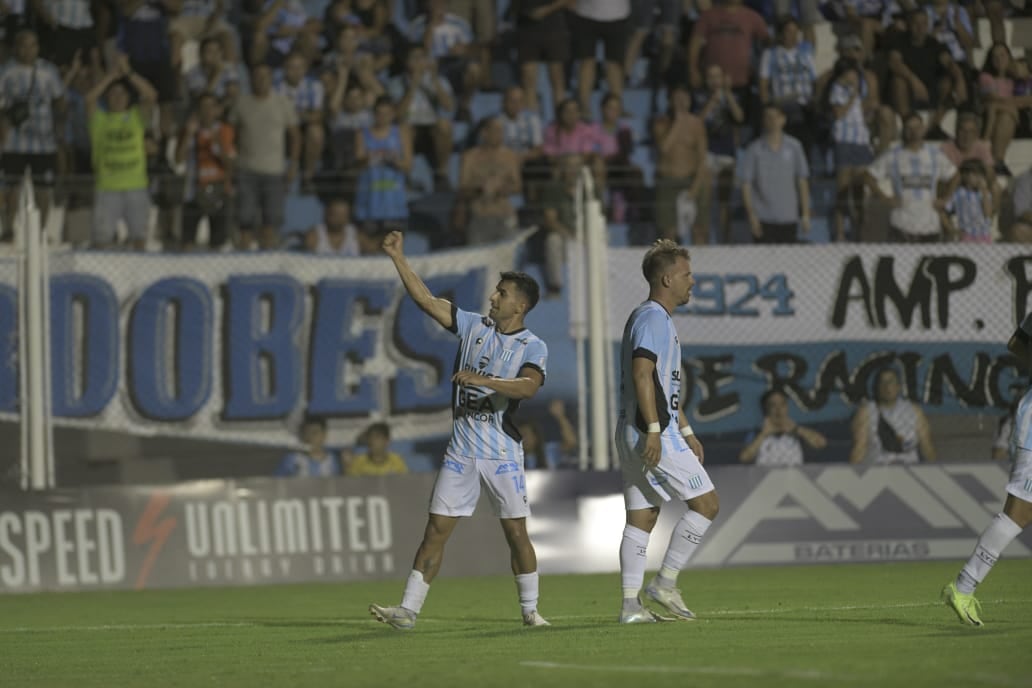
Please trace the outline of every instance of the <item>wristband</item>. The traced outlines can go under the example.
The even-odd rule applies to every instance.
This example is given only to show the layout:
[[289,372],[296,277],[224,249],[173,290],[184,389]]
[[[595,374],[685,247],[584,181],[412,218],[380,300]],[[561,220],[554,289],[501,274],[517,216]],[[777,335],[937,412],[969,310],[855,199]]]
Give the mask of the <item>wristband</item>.
[[690,424],[686,424],[680,428],[680,434],[686,438],[690,436],[695,434],[693,429]]
[[659,433],[663,430],[662,429],[659,422],[653,422],[648,424],[647,429],[648,434]]

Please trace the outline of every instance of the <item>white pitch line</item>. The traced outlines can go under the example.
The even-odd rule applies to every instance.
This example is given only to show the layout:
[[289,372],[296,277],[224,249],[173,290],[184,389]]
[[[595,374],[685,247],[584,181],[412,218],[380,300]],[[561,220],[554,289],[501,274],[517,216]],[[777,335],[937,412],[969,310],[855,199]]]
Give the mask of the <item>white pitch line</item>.
[[875,679],[852,675],[836,674],[814,670],[765,670],[746,667],[690,666],[637,665],[639,666],[617,665],[589,665],[544,661],[521,661],[520,666],[531,668],[556,669],[579,671],[604,672],[680,674],[764,678],[780,678],[821,681],[870,681]]

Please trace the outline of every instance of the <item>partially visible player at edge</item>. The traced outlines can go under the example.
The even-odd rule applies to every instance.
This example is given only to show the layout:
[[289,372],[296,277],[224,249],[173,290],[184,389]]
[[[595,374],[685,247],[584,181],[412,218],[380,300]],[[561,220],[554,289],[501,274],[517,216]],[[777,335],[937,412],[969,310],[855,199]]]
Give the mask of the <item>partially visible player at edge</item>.
[[521,272],[504,272],[491,298],[488,316],[463,311],[445,299],[435,297],[410,266],[403,252],[403,234],[394,230],[383,241],[383,250],[392,260],[409,295],[424,312],[460,338],[460,351],[453,377],[453,431],[431,498],[427,525],[399,606],[369,606],[371,615],[397,629],[412,629],[427,595],[430,584],[440,569],[444,548],[460,517],[472,516],[483,484],[499,518],[510,550],[524,626],[549,626],[537,610],[539,591],[536,554],[526,529],[526,518],[530,513],[526,494],[523,448],[512,417],[521,400],[533,397],[545,380],[547,345],[524,327],[524,318],[539,300],[539,286],[533,278]]
[[620,623],[652,623],[661,618],[643,606],[641,592],[646,566],[646,548],[663,503],[675,498],[686,502],[688,509],[674,528],[660,571],[645,589],[645,595],[679,619],[692,620],[696,617],[686,606],[676,585],[677,576],[697,549],[719,508],[717,493],[703,465],[703,448],[679,405],[682,367],[680,344],[670,313],[689,301],[694,282],[688,250],[669,240],[658,240],[645,254],[641,267],[649,288],[649,298],[632,311],[625,326],[621,351],[621,404],[615,439],[622,466],[626,520],[620,550],[623,597]]
[[[975,588],[983,581],[1008,545],[1032,522],[1032,385],[1018,404],[1009,445],[1012,468],[1006,490],[1007,496],[1002,513],[997,514],[980,536],[973,553],[956,578],[944,587],[941,594],[942,599],[957,615],[962,623],[975,626],[983,626],[980,616],[981,607],[974,595]],[[1008,342],[1008,348],[1019,360],[1022,367],[1032,373],[1032,312],[1029,312]]]

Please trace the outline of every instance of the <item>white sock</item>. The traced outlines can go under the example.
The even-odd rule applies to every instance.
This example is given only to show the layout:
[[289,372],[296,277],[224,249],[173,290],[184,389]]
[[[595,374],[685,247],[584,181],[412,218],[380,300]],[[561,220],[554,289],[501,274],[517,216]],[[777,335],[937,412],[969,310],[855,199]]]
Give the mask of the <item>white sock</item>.
[[515,575],[521,609],[522,613],[526,615],[536,611],[539,597],[539,580],[538,573],[536,572]]
[[685,567],[699,545],[712,522],[697,512],[689,510],[680,519],[671,533],[671,538],[659,574],[659,584],[668,587],[673,587],[676,583],[679,572]]
[[625,525],[620,548],[620,561],[623,595],[624,600],[632,599],[636,600],[643,584],[647,561],[646,554],[649,537],[649,533],[630,525]]
[[995,564],[1003,550],[1021,533],[1022,528],[1018,525],[1004,513],[999,513],[982,533],[971,557],[962,569],[956,580],[956,585],[959,592],[967,594],[973,593],[976,586],[982,582]]
[[424,603],[429,589],[429,584],[424,581],[423,573],[417,570],[412,570],[407,580],[401,604],[401,607],[410,611],[417,615],[419,614]]

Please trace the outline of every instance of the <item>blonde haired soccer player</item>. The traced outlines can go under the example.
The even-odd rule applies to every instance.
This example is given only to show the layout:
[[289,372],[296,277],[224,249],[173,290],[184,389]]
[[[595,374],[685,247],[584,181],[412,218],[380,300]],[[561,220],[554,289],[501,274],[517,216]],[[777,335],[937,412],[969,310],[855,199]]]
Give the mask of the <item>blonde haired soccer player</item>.
[[717,493],[703,465],[703,448],[680,406],[682,367],[679,339],[670,314],[689,300],[694,283],[688,251],[670,240],[659,240],[646,253],[641,267],[649,288],[649,298],[633,310],[627,321],[622,339],[620,409],[615,440],[622,466],[626,519],[620,550],[623,601],[619,621],[623,623],[653,623],[659,618],[642,604],[641,591],[646,565],[646,548],[662,504],[673,499],[683,500],[689,508],[675,526],[659,573],[645,589],[645,595],[681,620],[695,619],[675,587],[678,574],[697,549],[719,508]]

